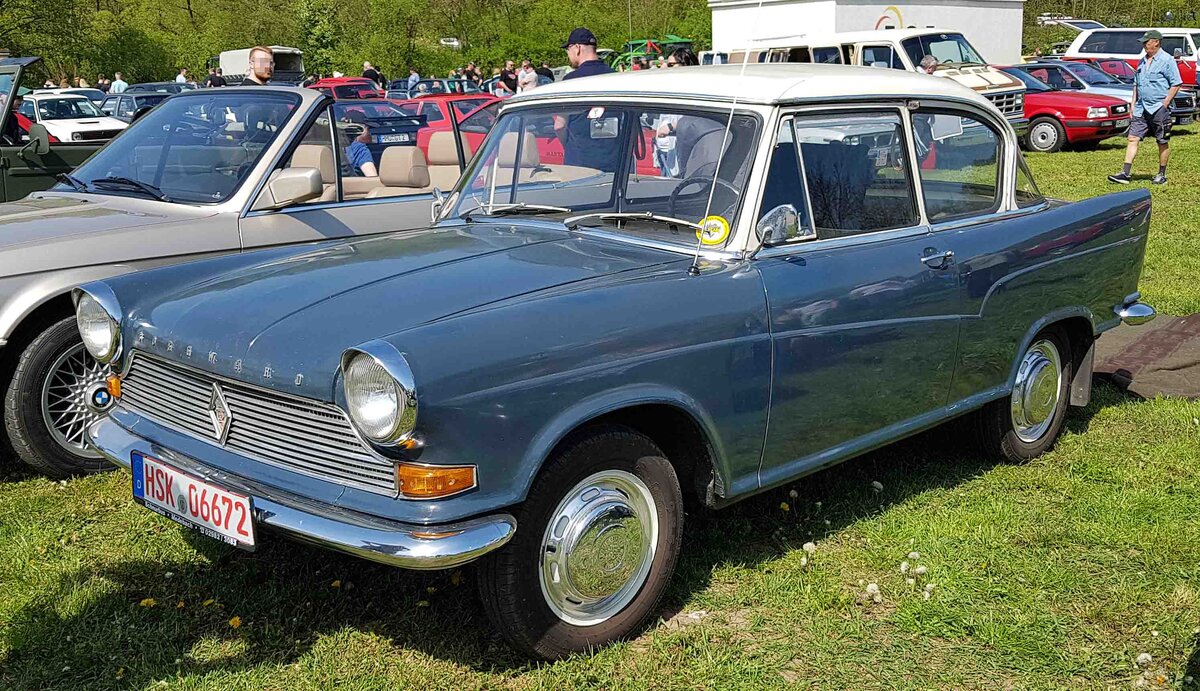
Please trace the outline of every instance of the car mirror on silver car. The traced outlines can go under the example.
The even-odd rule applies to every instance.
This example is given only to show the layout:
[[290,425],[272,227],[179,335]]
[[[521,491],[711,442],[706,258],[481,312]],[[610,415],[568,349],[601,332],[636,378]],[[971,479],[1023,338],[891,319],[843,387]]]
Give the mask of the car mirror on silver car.
[[792,204],[784,204],[773,208],[763,216],[756,227],[756,231],[764,246],[772,246],[790,242],[816,240],[816,234],[809,228],[801,224],[799,213]]
[[308,201],[319,197],[325,192],[320,169],[307,167],[293,167],[279,170],[272,174],[255,209],[280,209],[287,206]]

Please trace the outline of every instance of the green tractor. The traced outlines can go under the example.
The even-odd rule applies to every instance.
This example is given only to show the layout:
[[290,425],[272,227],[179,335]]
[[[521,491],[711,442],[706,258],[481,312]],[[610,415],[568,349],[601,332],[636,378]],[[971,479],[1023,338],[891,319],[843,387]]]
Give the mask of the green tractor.
[[660,40],[646,39],[632,40],[625,43],[620,52],[610,51],[606,58],[612,68],[619,70],[630,68],[636,58],[642,58],[648,61],[655,61],[659,59],[664,59],[678,48],[693,48],[693,41],[676,35],[667,34],[665,38]]

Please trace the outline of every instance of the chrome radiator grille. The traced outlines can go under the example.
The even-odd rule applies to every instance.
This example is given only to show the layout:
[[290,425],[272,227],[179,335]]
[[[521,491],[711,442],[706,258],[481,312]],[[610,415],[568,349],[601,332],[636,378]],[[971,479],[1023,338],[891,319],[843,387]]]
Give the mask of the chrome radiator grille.
[[208,411],[214,384],[218,384],[227,404],[230,419],[224,449],[280,467],[330,481],[379,493],[394,494],[396,489],[393,463],[372,453],[357,437],[344,413],[331,404],[282,394],[224,379],[219,380],[205,373],[135,352],[128,372],[123,379],[120,405],[176,430],[216,445],[221,442]]
[[1006,92],[986,95],[993,105],[1007,118],[1024,116],[1024,92],[1020,91]]

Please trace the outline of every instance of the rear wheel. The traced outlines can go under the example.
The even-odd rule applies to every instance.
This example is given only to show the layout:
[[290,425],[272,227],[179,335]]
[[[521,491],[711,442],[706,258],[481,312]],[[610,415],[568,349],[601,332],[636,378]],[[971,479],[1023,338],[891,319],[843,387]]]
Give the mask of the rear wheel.
[[517,514],[518,533],[503,549],[481,561],[478,582],[485,609],[498,631],[515,647],[538,658],[556,659],[636,634],[652,616],[672,576],[680,546],[683,514],[681,490],[674,469],[651,439],[622,426],[595,429],[573,440],[546,465]]
[[1013,389],[1009,397],[993,402],[978,412],[977,425],[979,439],[984,451],[999,459],[1015,462],[1027,461],[1049,450],[1059,437],[1065,418],[1072,375],[1072,362],[1068,342],[1059,329],[1047,329],[1038,334],[1021,357]]
[[1034,118],[1030,124],[1026,139],[1027,147],[1033,151],[1047,153],[1056,152],[1066,143],[1067,137],[1063,127],[1055,118],[1044,117]]
[[87,427],[100,418],[111,401],[105,386],[106,369],[89,355],[81,342],[74,316],[53,324],[31,342],[21,354],[8,388],[5,400],[5,422],[10,442],[17,455],[30,466],[53,478],[62,479],[72,476],[111,470],[112,466],[88,445],[85,434]]

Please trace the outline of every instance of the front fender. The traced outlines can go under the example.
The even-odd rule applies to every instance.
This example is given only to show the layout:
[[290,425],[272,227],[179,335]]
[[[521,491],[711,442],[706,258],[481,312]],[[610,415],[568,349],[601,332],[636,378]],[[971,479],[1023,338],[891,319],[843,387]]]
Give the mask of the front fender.
[[134,271],[137,267],[131,264],[110,264],[102,266],[87,266],[33,275],[10,276],[0,279],[0,339],[7,341],[25,319],[51,300],[68,295],[72,289],[82,284]]

